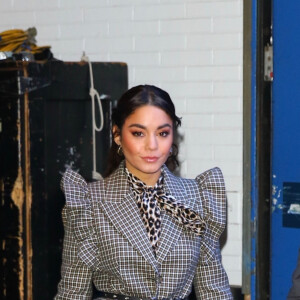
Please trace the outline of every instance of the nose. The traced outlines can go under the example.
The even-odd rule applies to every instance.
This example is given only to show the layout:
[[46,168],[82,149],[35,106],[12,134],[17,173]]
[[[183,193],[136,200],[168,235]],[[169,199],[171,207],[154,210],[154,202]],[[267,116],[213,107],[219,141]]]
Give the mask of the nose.
[[150,150],[154,150],[157,149],[158,145],[158,143],[156,135],[152,134],[154,135],[149,135],[147,139],[147,143],[146,147]]

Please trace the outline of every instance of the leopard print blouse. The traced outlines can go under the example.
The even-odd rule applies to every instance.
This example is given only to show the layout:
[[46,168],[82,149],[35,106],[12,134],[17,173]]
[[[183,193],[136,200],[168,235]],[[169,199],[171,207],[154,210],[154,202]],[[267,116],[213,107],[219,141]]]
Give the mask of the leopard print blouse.
[[161,174],[155,186],[148,186],[142,181],[136,177],[125,168],[129,184],[134,194],[138,207],[139,207],[142,219],[146,227],[147,233],[152,247],[155,253],[159,245],[159,239],[161,232],[161,210],[163,210],[170,215],[179,223],[191,230],[196,234],[202,236],[205,230],[206,225],[202,217],[191,209],[183,205],[178,203],[174,197],[168,193],[164,192],[164,181],[163,174]]

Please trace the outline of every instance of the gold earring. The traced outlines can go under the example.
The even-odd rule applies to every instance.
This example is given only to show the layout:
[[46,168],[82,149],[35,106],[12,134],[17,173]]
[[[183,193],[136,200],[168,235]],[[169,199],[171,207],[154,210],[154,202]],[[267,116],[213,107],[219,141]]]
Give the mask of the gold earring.
[[117,150],[117,154],[120,156],[123,156],[123,152],[122,147],[120,144]]

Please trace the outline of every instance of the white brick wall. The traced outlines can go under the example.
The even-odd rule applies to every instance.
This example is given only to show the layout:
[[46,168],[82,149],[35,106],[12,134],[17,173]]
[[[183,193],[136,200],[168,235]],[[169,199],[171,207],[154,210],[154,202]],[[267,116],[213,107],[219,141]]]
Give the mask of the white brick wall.
[[168,91],[176,104],[178,114],[183,117],[183,125],[181,129],[184,139],[180,147],[181,171],[182,176],[193,177],[206,169],[219,165],[224,173],[228,192],[228,239],[223,251],[223,261],[232,285],[241,285],[242,229],[242,0],[72,0],[36,1],[8,0],[0,2],[0,31],[12,28],[26,28],[36,26],[38,33],[37,40],[39,45],[51,45],[55,57],[65,60],[80,60],[83,50],[93,61],[125,61],[129,68],[129,86],[143,83],[156,84]]

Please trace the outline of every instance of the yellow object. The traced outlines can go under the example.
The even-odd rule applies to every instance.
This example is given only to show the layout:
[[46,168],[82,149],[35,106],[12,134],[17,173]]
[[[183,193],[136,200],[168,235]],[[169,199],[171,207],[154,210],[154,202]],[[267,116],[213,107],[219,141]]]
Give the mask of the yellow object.
[[34,53],[32,54],[41,53],[43,50],[51,48],[50,46],[44,46],[40,47],[36,45],[36,39],[37,31],[35,27],[26,29],[26,31],[19,29],[13,29],[4,31],[0,33],[0,51],[9,51],[17,53],[24,51]]

